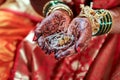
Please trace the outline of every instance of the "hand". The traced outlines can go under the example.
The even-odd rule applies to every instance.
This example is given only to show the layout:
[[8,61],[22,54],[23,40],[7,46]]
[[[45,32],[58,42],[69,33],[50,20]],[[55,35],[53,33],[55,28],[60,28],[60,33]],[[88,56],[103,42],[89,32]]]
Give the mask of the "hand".
[[68,13],[64,11],[60,10],[56,10],[56,11],[52,13],[48,16],[40,23],[38,24],[36,29],[35,30],[35,36],[37,37],[37,41],[39,45],[45,52],[49,54],[53,51],[54,53],[55,49],[53,49],[49,46],[46,44],[46,37],[51,36],[49,35],[53,34],[57,32],[62,32],[60,31],[66,32],[68,28],[69,23],[71,19],[68,15]]
[[[81,17],[74,18],[72,22],[70,23],[70,17],[69,17],[67,13],[64,12],[66,11],[55,11],[55,12],[51,14],[47,17],[39,24],[38,23],[37,27],[35,31],[35,34],[37,38],[37,41],[39,45],[45,52],[46,53],[51,54],[49,53],[53,52],[55,53],[55,57],[58,59],[62,58],[66,56],[77,52],[78,46],[80,49],[80,51],[84,50],[88,43],[91,37],[92,32],[91,25],[88,19],[86,18],[79,18]],[[70,24],[69,26],[69,22]]]
[[88,19],[86,18],[82,18],[76,17],[78,18],[74,18],[70,24],[68,28],[67,34],[72,35],[75,37],[74,40],[74,42],[68,49],[64,50],[59,50],[55,55],[56,58],[58,59],[66,56],[77,52],[79,50],[77,50],[79,47],[80,51],[83,51],[87,46],[92,36],[92,32],[91,25]]

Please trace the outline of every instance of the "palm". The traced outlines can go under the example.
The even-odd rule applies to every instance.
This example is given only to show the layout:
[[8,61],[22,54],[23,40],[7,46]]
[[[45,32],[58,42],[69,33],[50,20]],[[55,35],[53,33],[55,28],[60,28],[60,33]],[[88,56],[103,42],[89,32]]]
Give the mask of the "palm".
[[[44,19],[41,23],[37,25],[37,27],[35,31],[35,35],[37,36],[38,40],[37,40],[40,47],[44,50],[45,50],[46,53],[51,53],[53,51],[54,52],[58,50],[57,44],[54,43],[55,39],[52,37],[54,36],[58,33],[62,31],[62,32],[66,32],[68,27],[69,21],[70,23],[70,17],[64,12],[66,11],[56,11]],[[53,45],[55,46],[52,46]]]
[[66,57],[64,56],[66,56],[77,52],[77,48],[79,47],[81,52],[82,51],[86,48],[86,47],[91,38],[92,31],[90,30],[92,30],[91,27],[91,26],[87,18],[77,18],[73,19],[73,20],[69,26],[67,32],[67,34],[75,36],[74,37],[74,41],[70,47],[64,50],[59,50],[56,54],[56,58]]
[[73,20],[69,26],[70,18],[66,13],[63,12],[65,11],[56,11],[46,18],[39,24],[38,24],[36,29],[35,32],[38,39],[37,41],[39,45],[46,53],[51,54],[49,53],[53,52],[55,53],[55,57],[58,59],[62,58],[66,56],[77,52],[77,48],[80,47],[81,51],[85,48],[89,41],[91,37],[91,27],[88,19],[86,18],[77,18],[73,19]]

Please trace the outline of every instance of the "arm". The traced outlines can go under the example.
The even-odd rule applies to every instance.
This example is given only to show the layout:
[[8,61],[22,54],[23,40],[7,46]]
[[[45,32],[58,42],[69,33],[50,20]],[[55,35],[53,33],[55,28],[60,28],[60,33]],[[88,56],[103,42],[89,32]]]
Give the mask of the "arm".
[[[35,11],[41,15],[43,15],[42,12],[44,5],[49,1],[51,0],[30,0],[32,6],[35,10]],[[67,0],[58,0],[60,1],[71,4],[72,2],[71,0],[70,2]]]
[[[107,23],[110,23],[106,25],[103,23],[106,22],[105,20],[106,20],[107,17],[106,17],[106,15],[103,14],[102,15],[100,13],[104,13],[106,10],[105,10],[103,12],[101,11],[100,12],[98,11],[98,12],[96,12],[99,16],[96,15],[95,19],[92,17],[91,16],[95,16],[94,14],[92,14],[91,13],[89,15],[91,15],[91,16],[88,16],[88,13],[84,14],[84,16],[82,16],[83,13],[81,14],[81,16],[80,15],[73,19],[72,21],[70,21],[70,24],[68,20],[69,20],[67,17],[65,22],[68,21],[67,23],[67,26],[63,28],[69,28],[67,29],[67,34],[72,35],[75,37],[75,41],[74,40],[71,46],[67,47],[67,49],[63,50],[61,49],[55,52],[55,56],[57,58],[65,57],[66,55],[73,54],[73,53],[76,53],[76,51],[83,51],[86,47],[89,42],[92,36],[91,34],[93,32],[94,33],[94,31],[96,28],[100,28],[97,30],[97,33],[95,34],[97,36],[97,35],[102,35],[102,34],[105,34],[108,33],[108,32],[111,29],[111,32],[110,33],[119,33],[120,32],[119,29],[117,27],[119,27],[120,24],[119,23],[120,21],[119,18],[120,16],[119,16],[119,12],[120,10],[117,10],[117,8],[116,9],[110,10],[111,13],[111,16],[112,16],[112,21],[113,23],[112,23],[112,30],[110,26],[108,27],[109,24],[111,25],[111,23],[108,22],[111,22],[111,20],[107,21]],[[42,35],[43,36],[43,34],[46,35],[43,31],[52,31],[52,30],[45,30],[45,29],[47,29],[45,24],[50,20],[50,21],[53,21],[53,23],[55,23],[55,21],[53,21],[53,20],[56,20],[54,19],[54,14],[58,13],[60,11],[61,12],[59,9],[58,12],[55,11],[55,12],[52,13],[53,13],[46,17],[41,23],[40,25],[37,26],[36,30],[35,30],[35,33],[37,34],[36,36],[38,40],[37,42],[38,42],[38,44],[42,47],[43,46],[45,47],[45,45],[43,44],[45,42],[43,38],[40,38],[41,35],[41,32],[43,32]],[[55,31],[53,30],[54,32],[52,34],[55,33],[57,31],[57,27],[55,28]],[[50,36],[50,34],[49,33],[47,33],[47,36]],[[99,20],[101,19],[102,16],[102,19],[100,23]],[[80,50],[77,50],[79,46]],[[109,19],[111,19],[111,17],[108,17]],[[49,50],[47,50],[46,47],[45,50],[49,51]],[[55,26],[52,23],[51,25]],[[96,21],[99,21],[96,23]],[[48,27],[51,28],[49,26],[47,26]],[[84,9],[85,11],[87,10]],[[62,13],[64,12],[62,11]],[[99,16],[101,16],[100,18]],[[93,22],[95,22],[95,24]],[[104,30],[103,32],[102,30]],[[90,9],[91,12],[91,9]],[[94,12],[94,9],[93,12]],[[52,15],[53,14],[53,16]],[[68,14],[66,16],[68,15]],[[87,15],[85,16],[85,15]],[[50,18],[50,17],[52,17]],[[94,21],[93,20],[94,19]],[[95,21],[95,20],[97,20]],[[68,26],[68,25],[70,25]],[[101,26],[101,25],[103,25]],[[107,29],[106,28],[107,27]],[[62,31],[64,31],[62,30]],[[100,31],[98,32],[98,31]],[[74,42],[76,42],[74,43]],[[87,7],[86,7],[87,8]],[[88,9],[89,9],[89,8]],[[84,12],[84,11],[83,11]],[[89,11],[88,11],[89,12]],[[108,13],[107,13],[108,14]],[[63,14],[62,14],[63,15]],[[88,18],[89,17],[89,18]],[[105,18],[105,19],[104,19]],[[53,20],[52,19],[53,19]],[[104,20],[103,19],[104,19]],[[103,21],[102,20],[103,20]],[[66,23],[65,23],[66,24]],[[44,29],[44,30],[43,29]],[[105,30],[104,30],[105,29]],[[66,32],[66,31],[65,32]],[[40,36],[39,35],[40,35]],[[46,37],[46,36],[45,36]]]
[[110,10],[112,17],[113,22],[111,31],[109,32],[112,33],[120,33],[120,7],[116,7],[116,8]]
[[[40,24],[38,24],[35,30],[35,33],[36,39],[35,39],[39,45],[45,52],[45,53],[50,54],[52,52],[56,53],[55,54],[55,56],[58,60],[59,59],[71,54],[76,53],[77,50],[76,50],[79,45],[82,51],[85,47],[85,44],[83,43],[88,43],[91,37],[91,27],[89,21],[85,18],[79,18],[81,17],[74,18],[72,22],[71,23],[71,18],[69,17],[73,17],[70,15],[72,15],[71,10],[64,5],[61,6],[62,5],[57,4],[57,3],[52,1],[52,2],[49,3],[46,7],[52,7],[49,4],[51,4],[55,3],[56,5],[57,6],[53,6],[55,7],[51,9],[52,8],[45,8],[44,11],[46,17],[45,18]],[[55,12],[54,9],[61,7],[61,9],[64,9],[62,10],[55,9],[57,10]],[[52,13],[51,10],[53,10],[53,11]],[[62,6],[63,6],[65,7],[63,8]],[[59,33],[63,32],[62,33],[62,34]],[[49,15],[46,15],[47,14]],[[62,37],[63,36],[65,37]]]

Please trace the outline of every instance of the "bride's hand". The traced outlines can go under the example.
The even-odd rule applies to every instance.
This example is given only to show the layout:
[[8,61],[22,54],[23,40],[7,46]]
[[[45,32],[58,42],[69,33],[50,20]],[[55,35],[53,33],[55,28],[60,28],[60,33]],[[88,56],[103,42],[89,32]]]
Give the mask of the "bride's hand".
[[38,23],[37,28],[35,30],[35,36],[38,38],[36,40],[41,48],[46,52],[44,53],[50,54],[51,52],[55,52],[55,50],[47,44],[46,43],[46,37],[50,36],[51,35],[56,33],[57,31],[57,33],[63,31],[61,32],[66,32],[68,28],[69,23],[71,19],[67,12],[63,10],[57,10],[55,11],[48,16],[44,19],[43,20],[41,23]]
[[66,56],[69,55],[73,54],[79,51],[83,51],[87,46],[92,36],[92,31],[90,22],[87,18],[83,18],[77,17],[73,19],[68,28],[67,34],[75,36],[74,37],[74,43],[68,48],[64,50],[59,50],[55,55],[56,58],[58,59]]

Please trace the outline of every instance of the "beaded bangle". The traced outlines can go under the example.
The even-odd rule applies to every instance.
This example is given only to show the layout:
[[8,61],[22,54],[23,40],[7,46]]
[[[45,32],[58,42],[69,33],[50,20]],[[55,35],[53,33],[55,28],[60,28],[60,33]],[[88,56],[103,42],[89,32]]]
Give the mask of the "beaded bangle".
[[81,7],[82,9],[80,14],[78,15],[81,17],[87,17],[91,23],[92,27],[92,34],[93,36],[100,35],[107,33],[111,30],[112,24],[112,18],[109,11],[107,10],[102,9],[98,10],[94,10],[88,6],[83,7],[85,6],[83,4]]
[[48,1],[50,2],[46,3],[43,9],[43,15],[46,16],[47,16],[56,10],[60,9],[61,10],[66,10],[64,11],[68,12],[69,16],[72,17],[73,17],[73,14],[70,8],[64,3],[60,1],[56,0],[52,1]]

